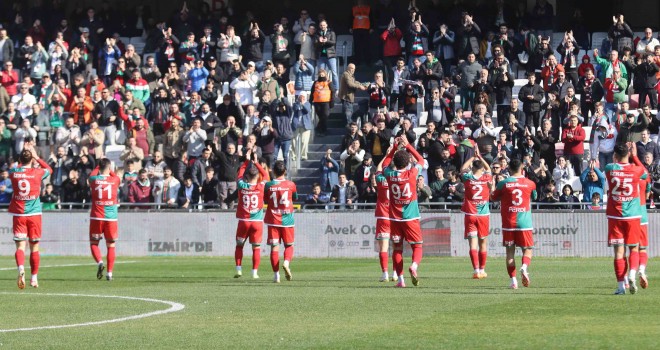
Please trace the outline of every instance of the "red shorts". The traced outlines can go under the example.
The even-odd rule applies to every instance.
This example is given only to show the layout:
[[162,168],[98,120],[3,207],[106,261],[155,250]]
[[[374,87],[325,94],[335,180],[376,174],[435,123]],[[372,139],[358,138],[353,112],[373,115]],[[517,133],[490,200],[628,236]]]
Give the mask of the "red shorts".
[[376,240],[389,240],[390,238],[391,229],[390,220],[388,219],[383,219],[379,218],[377,219],[376,228]]
[[31,242],[39,242],[41,237],[42,231],[42,215],[33,215],[31,216],[13,216],[13,225],[14,241],[24,241],[28,240]]
[[508,247],[515,246],[523,248],[531,248],[534,246],[533,235],[533,230],[507,230],[503,229],[503,246]]
[[401,242],[401,239],[405,239],[408,243],[413,244],[422,244],[423,240],[421,232],[420,223],[419,219],[415,219],[408,221],[397,221],[391,220],[390,224],[391,226],[391,238],[394,243]]
[[464,222],[465,229],[464,234],[464,238],[467,239],[473,237],[477,237],[480,239],[486,238],[489,234],[489,216],[465,215]]
[[608,218],[608,246],[616,246],[620,245],[635,246],[640,243],[640,219],[625,220],[621,220]]
[[257,246],[261,244],[263,236],[263,221],[253,221],[239,220],[237,229],[236,234],[236,245],[243,246],[248,238],[250,243]]
[[118,228],[117,221],[113,221],[99,220],[90,219],[90,225],[89,230],[90,236],[90,240],[94,241],[98,241],[105,237],[106,243],[112,243],[118,240]]
[[272,246],[279,245],[281,240],[285,245],[294,245],[294,227],[288,227],[268,226],[268,231],[267,244]]
[[647,224],[641,225],[640,234],[640,248],[648,248],[648,222]]

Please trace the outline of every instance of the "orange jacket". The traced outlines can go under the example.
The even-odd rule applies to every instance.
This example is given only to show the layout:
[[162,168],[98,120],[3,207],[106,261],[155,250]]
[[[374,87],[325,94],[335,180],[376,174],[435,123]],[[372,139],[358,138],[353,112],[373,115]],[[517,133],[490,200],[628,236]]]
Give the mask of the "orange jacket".
[[355,29],[363,29],[370,30],[370,6],[366,5],[357,5],[352,8],[353,19],[353,23],[352,28]]
[[[89,96],[85,96],[83,103],[76,103],[75,98],[77,97],[71,97],[71,104],[69,110],[68,110],[72,115],[74,119],[74,123],[78,125],[84,124],[87,125],[91,123],[92,119],[92,112],[94,108],[94,104]],[[79,110],[82,106],[83,112],[83,117],[84,119],[82,124],[79,120]]]

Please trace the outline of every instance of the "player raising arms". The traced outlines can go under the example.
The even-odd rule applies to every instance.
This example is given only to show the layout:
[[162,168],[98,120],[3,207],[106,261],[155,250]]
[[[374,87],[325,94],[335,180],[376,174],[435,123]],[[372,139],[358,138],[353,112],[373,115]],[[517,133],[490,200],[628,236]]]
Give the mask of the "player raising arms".
[[490,215],[489,202],[490,195],[492,188],[492,179],[491,170],[487,163],[477,151],[474,157],[468,159],[461,169],[461,176],[465,189],[464,201],[461,210],[465,215],[464,221],[465,229],[465,239],[467,239],[469,244],[469,253],[474,271],[473,275],[473,279],[480,279],[488,277],[485,270],[488,246],[487,241],[487,237],[489,233],[489,219]]
[[236,272],[234,277],[238,278],[242,276],[242,267],[243,249],[245,242],[249,239],[253,251],[252,260],[252,277],[258,280],[258,269],[261,257],[261,253],[260,246],[262,241],[264,212],[263,209],[264,204],[263,199],[265,183],[268,179],[268,173],[259,163],[254,150],[248,149],[246,153],[246,159],[239,169],[237,177],[238,179],[238,206],[236,214],[238,221],[238,225],[236,233],[236,241],[235,256]]
[[629,163],[630,158],[635,162],[639,162],[636,158],[636,148],[634,143],[627,144],[617,144],[614,148],[614,163],[608,164],[605,169],[608,186],[608,202],[606,213],[608,220],[608,245],[614,248],[614,268],[618,286],[614,294],[620,295],[625,293],[626,257],[625,246],[629,247],[630,251],[629,256],[630,272],[629,277],[630,291],[633,295],[637,292],[636,279],[636,272],[639,266],[640,221],[641,217],[640,190],[640,180],[646,180],[647,175],[644,167]]
[[[38,285],[37,276],[40,262],[39,243],[42,232],[42,206],[40,200],[42,181],[52,173],[52,169],[43,160],[39,158],[32,144],[26,142],[23,150],[20,154],[18,167],[10,169],[9,176],[14,190],[8,211],[13,217],[13,230],[16,247],[15,258],[18,270],[17,284],[19,289],[25,289],[25,273],[24,266],[26,241],[29,241],[30,248],[31,286],[37,289]],[[35,164],[40,165],[38,169]]]
[[[420,225],[420,216],[417,198],[416,183],[418,175],[422,168],[423,158],[407,140],[405,136],[396,138],[394,144],[406,148],[399,150],[395,146],[389,151],[383,163],[385,177],[389,185],[389,195],[390,201],[389,212],[393,250],[393,260],[398,276],[397,287],[406,287],[403,275],[403,238],[412,246],[412,263],[409,269],[413,283],[416,287],[419,283],[417,270],[422,258],[423,251],[422,246],[423,242]],[[411,168],[411,154],[415,159],[416,165]]]
[[283,267],[286,279],[291,281],[292,277],[290,267],[290,263],[293,257],[294,231],[293,201],[298,199],[297,192],[295,183],[286,179],[286,167],[283,161],[276,161],[273,168],[273,172],[275,179],[265,184],[264,197],[267,202],[267,208],[264,221],[268,226],[268,235],[267,242],[271,247],[271,263],[274,274],[274,283],[280,283],[279,266],[279,243],[283,242],[285,247]]
[[90,214],[90,224],[89,228],[91,253],[93,258],[97,264],[97,279],[103,279],[104,264],[102,256],[99,246],[100,240],[105,238],[107,250],[107,271],[106,279],[110,282],[113,278],[112,274],[115,261],[115,245],[118,238],[118,227],[117,223],[118,213],[118,192],[121,184],[121,180],[111,169],[112,164],[110,160],[106,158],[99,159],[98,165],[90,174],[88,181],[90,188],[92,200],[92,206]]
[[532,233],[533,229],[531,207],[531,201],[537,199],[536,184],[530,180],[522,176],[522,162],[518,159],[513,159],[509,164],[510,177],[498,182],[491,198],[495,201],[501,201],[501,209],[503,240],[503,245],[506,249],[506,260],[508,273],[511,278],[510,289],[518,289],[518,283],[516,277],[515,252],[516,246],[520,247],[523,253],[521,270],[523,286],[528,287],[530,283],[528,268],[531,262],[533,245],[533,238]]
[[[377,167],[376,180],[377,199],[375,212],[376,222],[376,238],[379,248],[379,260],[382,272],[380,282],[388,281],[388,256],[389,242],[391,238],[390,220],[389,215],[389,206],[390,202],[389,195],[389,186],[387,180],[382,172],[385,158],[383,158]],[[393,281],[397,279],[396,267],[393,266]],[[400,236],[398,236],[398,240],[400,241]],[[390,149],[388,149],[389,154]]]

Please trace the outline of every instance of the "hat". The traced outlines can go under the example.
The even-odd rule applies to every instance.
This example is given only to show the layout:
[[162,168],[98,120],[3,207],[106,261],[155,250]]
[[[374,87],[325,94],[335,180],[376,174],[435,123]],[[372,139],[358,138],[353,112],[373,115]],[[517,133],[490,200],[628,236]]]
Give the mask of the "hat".
[[249,61],[247,64],[247,66],[255,66],[255,63],[253,61]]
[[273,62],[271,60],[267,60],[266,63],[267,64],[271,64],[272,66]]
[[264,116],[262,119],[262,121],[272,122],[272,119],[268,116]]
[[210,61],[216,61],[216,60],[215,56],[211,56],[207,59]]
[[83,27],[81,30],[81,33],[89,33],[89,29],[87,27]]

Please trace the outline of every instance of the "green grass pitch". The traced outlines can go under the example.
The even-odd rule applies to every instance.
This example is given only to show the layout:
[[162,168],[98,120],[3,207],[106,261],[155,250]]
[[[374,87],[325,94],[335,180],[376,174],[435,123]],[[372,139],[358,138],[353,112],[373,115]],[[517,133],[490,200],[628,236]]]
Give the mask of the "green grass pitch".
[[[377,259],[294,259],[292,266],[294,280],[273,284],[268,258],[261,259],[260,280],[251,280],[249,256],[245,259],[244,278],[234,279],[233,258],[148,257],[140,258],[120,257],[114,271],[115,281],[96,280],[96,268],[88,258],[42,257],[42,265],[89,264],[84,266],[44,267],[40,272],[40,288],[18,291],[13,257],[0,257],[0,349],[202,349],[311,348],[336,349],[377,348],[521,349],[658,348],[660,324],[660,286],[653,277],[660,258],[649,261],[650,287],[635,295],[613,296],[615,284],[611,259],[533,259],[530,269],[532,286],[514,291],[510,290],[503,259],[489,259],[487,280],[472,280],[469,260],[465,258],[424,258],[420,268],[421,286],[413,287],[407,275],[407,289],[394,289],[394,282],[378,283],[380,275]],[[54,296],[47,293],[126,296],[159,299],[185,304],[185,309],[172,313],[117,323],[60,329],[46,329],[17,332],[2,332],[7,329],[72,324],[107,320],[167,309],[168,305],[142,301],[74,296]]]

